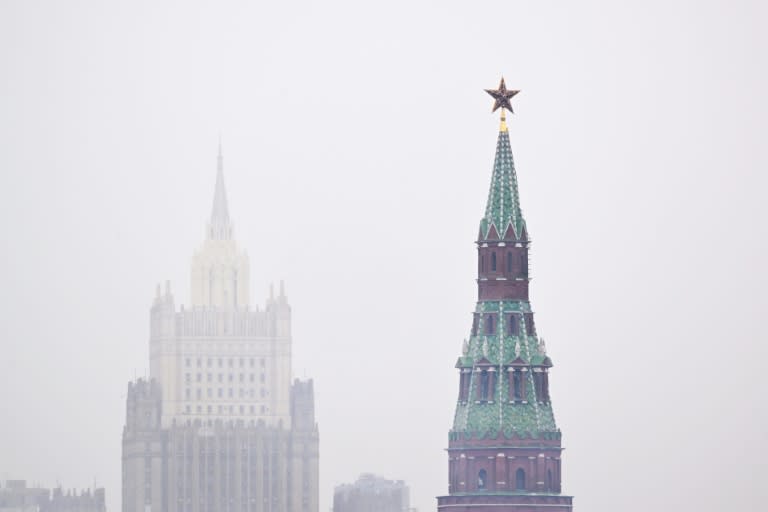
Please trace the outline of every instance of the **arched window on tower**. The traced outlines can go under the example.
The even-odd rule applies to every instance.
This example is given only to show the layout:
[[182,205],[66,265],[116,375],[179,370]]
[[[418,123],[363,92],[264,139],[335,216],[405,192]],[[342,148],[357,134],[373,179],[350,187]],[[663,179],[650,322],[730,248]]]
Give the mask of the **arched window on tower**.
[[520,266],[521,266],[520,270],[521,276],[526,277],[528,276],[528,265],[527,256],[524,252],[520,256]]
[[526,490],[525,477],[525,472],[522,468],[518,468],[515,476],[516,490]]
[[522,372],[519,370],[515,370],[513,373],[513,399],[517,401],[522,400]]
[[493,315],[487,315],[486,320],[486,334],[494,334],[495,332],[494,318]]
[[491,271],[494,272],[497,270],[497,259],[496,252],[492,252],[491,255]]
[[487,477],[487,473],[485,469],[481,469],[478,474],[477,486],[478,490],[485,490],[486,488]]
[[509,316],[508,325],[508,335],[513,336],[519,335],[519,320],[517,314],[513,314]]
[[486,370],[481,372],[481,400],[485,401],[488,400],[490,383],[490,377],[489,372]]
[[552,472],[550,468],[547,472],[547,491],[551,492],[551,491],[555,490],[553,488],[553,481]]
[[506,257],[506,270],[508,274],[511,274],[513,270],[513,261],[512,252],[508,250]]

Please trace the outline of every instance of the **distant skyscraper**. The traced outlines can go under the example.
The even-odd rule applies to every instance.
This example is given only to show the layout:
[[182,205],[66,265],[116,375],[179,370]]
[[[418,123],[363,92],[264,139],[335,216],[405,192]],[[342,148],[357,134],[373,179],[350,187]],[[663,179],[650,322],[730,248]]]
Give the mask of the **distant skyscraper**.
[[402,480],[395,481],[389,480],[370,474],[362,474],[355,483],[340,485],[335,488],[333,504],[333,512],[409,512],[409,489]]
[[459,390],[453,426],[449,434],[449,495],[438,497],[438,511],[445,512],[525,512],[541,511],[564,512],[572,510],[572,497],[561,494],[561,433],[556,425],[549,393],[548,374],[552,364],[543,341],[537,335],[529,293],[528,249],[530,241],[520,205],[517,181],[503,108],[511,109],[509,99],[518,91],[507,91],[503,79],[500,88],[490,92],[497,101],[494,109],[502,107],[502,118],[486,211],[480,223],[478,239],[478,297],[470,335],[456,364],[459,374]]
[[212,213],[203,245],[194,255],[191,272],[191,305],[177,309],[168,283],[163,292],[159,287],[150,313],[150,379],[129,384],[123,446],[123,512],[318,512],[318,432],[314,417],[313,381],[291,383],[291,311],[281,282],[277,297],[272,290],[263,310],[250,304],[248,256],[235,243],[224,183],[222,154],[220,148]]

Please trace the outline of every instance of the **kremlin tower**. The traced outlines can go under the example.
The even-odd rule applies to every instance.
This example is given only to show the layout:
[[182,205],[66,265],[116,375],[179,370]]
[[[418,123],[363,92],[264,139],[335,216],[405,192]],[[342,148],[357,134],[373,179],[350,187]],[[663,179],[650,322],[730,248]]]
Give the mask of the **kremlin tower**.
[[561,434],[555,422],[547,377],[552,364],[543,341],[537,335],[534,314],[529,298],[528,252],[530,240],[521,209],[517,182],[505,116],[505,109],[512,112],[510,98],[520,91],[507,90],[503,78],[498,89],[486,91],[495,99],[494,111],[501,108],[501,121],[491,182],[485,213],[481,221],[477,243],[478,253],[478,295],[469,340],[465,341],[456,365],[459,375],[458,394],[453,426],[449,434],[449,494],[438,498],[438,511],[445,512],[528,512],[540,511],[563,512],[572,510],[572,497],[561,494]]

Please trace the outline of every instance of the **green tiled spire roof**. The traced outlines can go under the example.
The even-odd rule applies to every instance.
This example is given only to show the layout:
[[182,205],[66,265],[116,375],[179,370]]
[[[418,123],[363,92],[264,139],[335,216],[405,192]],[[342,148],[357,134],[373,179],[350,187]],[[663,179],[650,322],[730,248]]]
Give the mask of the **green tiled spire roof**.
[[498,237],[503,237],[510,223],[513,227],[516,238],[521,237],[525,223],[520,206],[517,179],[506,124],[502,117],[502,123],[498,138],[491,184],[487,202],[485,214],[481,222],[480,231],[480,239],[486,239],[489,235],[491,226],[495,226]]
[[[458,368],[470,368],[482,361],[495,367],[498,380],[494,400],[487,402],[476,401],[477,388],[480,384],[474,372],[469,385],[469,401],[457,404],[452,431],[482,436],[500,432],[510,436],[514,434],[531,437],[539,437],[545,434],[559,432],[555,420],[551,402],[540,402],[536,394],[532,371],[527,371],[524,377],[526,390],[525,403],[509,403],[508,395],[510,375],[504,370],[506,365],[519,358],[529,370],[534,366],[551,366],[544,344],[535,333],[528,330],[524,314],[533,312],[528,301],[479,301],[475,311],[479,321],[476,335],[471,336],[462,355],[457,362]],[[481,334],[485,331],[484,319],[488,313],[497,313],[498,323],[496,333],[492,335]],[[520,323],[518,333],[510,336],[506,323],[511,314],[519,314]]]

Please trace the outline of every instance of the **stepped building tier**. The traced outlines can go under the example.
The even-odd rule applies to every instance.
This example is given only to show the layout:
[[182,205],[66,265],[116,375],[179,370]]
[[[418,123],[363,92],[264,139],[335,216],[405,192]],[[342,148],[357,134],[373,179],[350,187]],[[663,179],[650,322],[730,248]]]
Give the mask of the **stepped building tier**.
[[[556,424],[550,396],[548,377],[552,364],[543,340],[537,334],[533,310],[529,299],[528,230],[521,211],[517,180],[504,110],[502,105],[502,117],[486,210],[481,222],[477,241],[478,259],[477,273],[478,295],[469,338],[464,343],[456,365],[459,381],[454,422],[449,434],[449,495],[438,497],[438,510],[445,512],[530,512],[544,509],[559,512],[572,511],[572,497],[561,494],[561,433]],[[500,88],[489,93],[509,97],[518,91],[506,91],[503,79]]]
[[219,151],[213,206],[202,247],[193,256],[191,272],[191,303],[177,308],[168,282],[163,290],[159,285],[150,312],[150,378],[132,383],[128,388],[126,422],[123,437],[123,512],[318,512],[318,432],[314,417],[313,381],[291,381],[291,310],[281,281],[277,295],[272,289],[264,307],[251,305],[249,288],[250,274],[248,255],[237,246],[229,213],[223,170],[223,157]]

